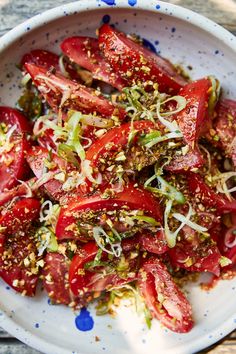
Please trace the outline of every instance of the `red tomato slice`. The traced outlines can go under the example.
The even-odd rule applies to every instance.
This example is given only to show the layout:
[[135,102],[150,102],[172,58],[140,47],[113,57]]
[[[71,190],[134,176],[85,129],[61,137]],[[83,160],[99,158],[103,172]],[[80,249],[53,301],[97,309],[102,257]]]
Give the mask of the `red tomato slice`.
[[68,273],[69,271],[69,263],[65,256],[61,254],[57,253],[47,253],[44,260],[45,262],[42,273],[43,279],[43,286],[53,303],[62,304],[68,305],[74,301],[75,299],[69,287]]
[[[34,237],[28,230],[32,222],[39,217],[40,203],[37,199],[27,198],[28,199],[23,199],[17,202],[0,217],[0,223],[1,227],[5,227],[4,234],[0,234],[0,275],[5,282],[6,282],[17,291],[29,296],[34,296],[38,279],[38,272],[31,272],[32,268],[36,268],[36,261],[38,260],[36,247]],[[24,260],[32,253],[34,260],[29,260],[28,265]]]
[[76,63],[89,71],[93,73],[93,78],[103,81],[107,83],[121,91],[126,85],[124,81],[121,78],[118,72],[113,71],[109,64],[102,56],[99,49],[98,40],[94,38],[86,37],[71,37],[64,40],[61,44],[61,48],[63,53],[68,56],[71,61]]
[[102,194],[96,194],[89,197],[79,197],[70,202],[67,206],[61,209],[56,228],[56,235],[58,239],[66,239],[79,237],[77,227],[77,223],[80,217],[80,214],[84,211],[90,210],[94,212],[101,211],[107,211],[118,210],[123,207],[127,208],[127,210],[143,210],[145,214],[150,215],[158,221],[162,220],[162,215],[159,203],[150,192],[140,187],[135,187],[130,183],[124,187],[123,192],[119,192],[112,196],[108,199],[104,199]]
[[27,185],[31,185],[37,181],[35,180],[37,179],[33,178],[28,181],[27,181],[23,184],[21,184],[10,190],[7,190],[1,193],[0,194],[0,207],[1,207],[10,202],[15,198],[19,198],[22,197],[27,196],[28,192],[28,190]]
[[92,113],[96,112],[105,117],[118,116],[121,120],[127,115],[124,109],[114,105],[95,90],[70,80],[64,77],[59,73],[54,74],[42,67],[26,63],[25,68],[32,78],[36,86],[49,105],[57,112],[62,102],[63,102],[63,109],[70,109],[82,111],[84,113]]
[[18,201],[12,206],[8,209],[4,210],[0,218],[0,227],[6,227],[4,234],[13,234],[17,232],[22,230],[24,231],[30,225],[32,221],[36,220],[39,216],[39,213],[41,205],[38,199],[32,198],[25,198]]
[[191,171],[193,169],[202,167],[204,163],[204,160],[198,148],[193,149],[195,150],[190,149],[188,153],[186,155],[174,156],[170,163],[164,167],[166,170],[171,172],[178,173],[182,173],[187,171]]
[[206,184],[201,176],[197,174],[193,173],[189,173],[187,176],[187,181],[190,193],[196,198],[205,206],[209,208],[216,208],[218,213],[236,211],[236,201],[229,201],[227,200],[223,197],[218,194]]
[[[229,265],[225,267],[223,267],[223,270],[228,270],[233,268],[234,269],[236,265],[236,224],[233,223],[233,226],[227,229],[223,228],[221,231],[220,236],[217,241],[220,250],[222,255],[228,258],[233,262]],[[223,233],[223,238],[222,236]]]
[[28,266],[25,266],[24,260],[28,257],[30,253],[35,255],[35,263],[37,260],[37,251],[33,237],[29,236],[28,234],[20,235],[12,237],[7,237],[1,234],[0,235],[0,275],[3,280],[10,286],[18,292],[28,296],[34,296],[39,276],[39,274],[32,274],[31,270],[32,264]]
[[175,115],[175,119],[176,119],[184,138],[185,142],[193,149],[196,147],[197,141],[202,130],[206,128],[209,124],[208,104],[211,92],[212,83],[209,78],[204,78],[199,80],[189,83],[180,90],[179,95],[185,97],[187,101],[186,107],[181,111]]
[[155,129],[155,125],[151,121],[145,120],[137,121],[133,122],[133,127],[131,122],[125,123],[120,126],[111,129],[93,144],[91,146],[87,151],[86,155],[86,159],[91,161],[93,166],[97,165],[99,158],[103,157],[105,153],[110,151],[112,153],[119,151],[122,148],[127,146],[128,142],[129,135],[132,130],[134,130],[138,133],[146,133],[151,130]]
[[151,253],[158,254],[162,254],[166,252],[169,248],[167,244],[166,238],[164,233],[163,230],[160,230],[156,235],[152,235],[144,232],[139,235],[139,241],[141,249],[147,251]]
[[201,243],[194,247],[191,243],[187,242],[182,242],[182,241],[173,248],[169,250],[169,256],[170,254],[172,264],[177,267],[186,269],[192,272],[210,272],[218,276],[220,275],[220,263],[219,263],[221,255],[217,246],[213,244],[209,244]]
[[[39,179],[43,177],[43,175],[50,172],[55,174],[62,172],[67,172],[75,168],[69,165],[66,161],[55,154],[54,153],[50,154],[48,150],[42,147],[34,146],[29,152],[28,150],[27,162],[37,178]],[[53,178],[52,177],[49,181],[44,183],[43,186],[47,194],[54,199],[58,201],[62,197],[66,196],[68,194],[62,188],[63,183]],[[49,158],[50,155],[50,160],[55,164],[55,167],[45,172],[45,160]]]
[[[217,117],[213,122],[213,126],[216,132],[217,139],[219,138],[218,144],[229,157],[231,158],[236,168],[236,101],[225,99],[220,101],[216,109]],[[213,138],[214,140],[214,135]]]
[[139,272],[138,286],[148,308],[151,312],[152,316],[158,319],[165,326],[171,330],[178,333],[184,333],[188,332],[192,329],[193,325],[192,312],[191,307],[187,299],[174,282],[165,265],[157,258],[152,257],[147,260],[145,260]]
[[90,242],[85,244],[78,254],[75,255],[72,260],[69,271],[69,279],[70,287],[75,296],[82,296],[87,293],[97,291],[102,291],[116,286],[120,286],[135,280],[136,278],[136,272],[131,272],[134,273],[126,278],[121,278],[117,272],[105,274],[102,270],[106,270],[104,266],[100,267],[100,272],[94,272],[84,269],[85,264],[93,260],[98,252],[98,247],[94,242]]
[[18,184],[18,179],[25,179],[28,173],[28,169],[25,162],[25,152],[29,149],[30,144],[26,137],[26,134],[31,132],[31,128],[28,122],[24,116],[18,111],[14,109],[7,107],[0,107],[0,124],[6,125],[8,127],[7,131],[13,130],[8,142],[4,143],[0,148],[0,192],[5,189],[9,189],[13,187]]
[[[25,54],[22,59],[21,62],[21,67],[22,67],[27,63],[34,64],[38,66],[43,67],[48,70],[49,70],[53,68],[60,72],[61,70],[59,63],[59,61],[60,57],[56,54],[52,52],[44,50],[39,49],[35,49],[30,52]],[[80,81],[79,76],[75,69],[73,69],[71,65],[67,62],[63,61],[64,66],[66,71],[69,75],[71,79],[78,80]]]
[[162,58],[135,42],[128,38],[125,34],[118,31],[107,24],[104,24],[99,31],[99,46],[105,58],[110,64],[114,71],[119,72],[122,78],[127,81],[127,86],[131,86],[140,81],[144,82],[151,81],[154,83],[158,83],[159,87],[159,91],[164,92],[173,93],[173,94],[178,92],[180,88],[186,84],[186,80],[178,74],[173,65],[167,60]]

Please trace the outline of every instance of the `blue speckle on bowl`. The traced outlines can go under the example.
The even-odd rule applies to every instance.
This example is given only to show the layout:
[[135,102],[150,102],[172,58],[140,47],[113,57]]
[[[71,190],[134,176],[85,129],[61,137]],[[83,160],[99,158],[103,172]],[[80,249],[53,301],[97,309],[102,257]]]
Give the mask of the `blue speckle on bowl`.
[[103,2],[107,4],[108,5],[113,6],[111,5],[116,5],[115,0],[100,0]]
[[81,331],[88,331],[93,329],[94,325],[94,321],[90,313],[86,308],[82,308],[79,315],[75,318],[75,322],[76,328],[80,330]]
[[104,15],[102,19],[102,22],[106,24],[109,23],[111,18],[110,15],[106,14],[108,15]]
[[155,53],[157,52],[155,47],[150,41],[145,38],[143,38],[143,45],[147,48],[151,50],[151,51]]
[[156,8],[157,10],[161,8],[162,7],[158,4],[157,3]]
[[128,0],[128,4],[131,6],[135,6],[137,4],[137,0]]
[[39,323],[35,323],[35,328],[39,328]]

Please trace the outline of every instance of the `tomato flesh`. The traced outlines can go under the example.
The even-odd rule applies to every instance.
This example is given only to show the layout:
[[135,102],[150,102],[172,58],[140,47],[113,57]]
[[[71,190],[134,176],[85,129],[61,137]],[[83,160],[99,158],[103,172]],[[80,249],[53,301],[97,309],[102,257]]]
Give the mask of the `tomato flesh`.
[[93,78],[103,81],[107,83],[121,91],[125,86],[125,82],[121,78],[118,73],[112,70],[109,64],[102,56],[99,49],[98,40],[94,38],[88,37],[71,37],[64,40],[61,44],[61,48],[63,53],[68,56],[71,61],[76,63],[82,67],[88,70],[93,74]]
[[63,99],[65,99],[62,109],[67,110],[78,110],[84,113],[92,113],[96,112],[105,117],[118,116],[118,118],[122,119],[126,116],[126,112],[121,107],[115,106],[109,101],[92,89],[68,79],[64,77],[59,73],[54,74],[42,67],[37,66],[33,64],[26,63],[25,68],[32,78],[34,83],[49,105],[57,112]]
[[192,312],[190,304],[184,295],[177,286],[173,280],[166,267],[158,258],[151,257],[144,261],[139,273],[138,285],[142,296],[153,317],[157,318],[162,324],[171,330],[178,333],[184,333],[188,332],[192,329],[193,325]]
[[31,132],[31,128],[28,122],[24,116],[18,111],[9,107],[5,107],[1,106],[0,109],[0,124],[6,125],[8,127],[8,131],[13,128],[13,132],[9,139],[8,143],[4,142],[1,148],[1,152],[0,157],[1,161],[0,168],[0,192],[6,189],[10,189],[18,184],[18,180],[24,179],[28,175],[28,171],[25,159],[25,154],[29,147],[31,143],[26,139],[26,134]]
[[131,86],[140,81],[145,83],[150,80],[154,83],[158,83],[158,88],[160,92],[177,93],[186,83],[185,79],[179,75],[177,73],[173,65],[168,60],[164,59],[128,38],[125,34],[118,31],[107,24],[104,24],[99,31],[99,45],[102,52],[107,61],[109,62],[114,71],[118,71],[122,78],[127,81],[127,86]]

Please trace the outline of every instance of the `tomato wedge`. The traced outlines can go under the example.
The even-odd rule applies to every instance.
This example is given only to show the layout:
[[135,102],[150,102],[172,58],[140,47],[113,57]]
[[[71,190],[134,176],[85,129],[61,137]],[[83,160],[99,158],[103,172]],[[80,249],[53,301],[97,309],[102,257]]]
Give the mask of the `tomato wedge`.
[[174,248],[169,250],[169,256],[170,254],[172,264],[177,267],[186,269],[191,272],[209,272],[214,274],[219,277],[220,273],[220,263],[219,263],[221,255],[219,250],[217,246],[211,243],[201,243],[195,246],[190,243],[181,241],[183,242],[178,243]]
[[120,91],[126,86],[125,82],[121,78],[118,72],[113,71],[109,64],[102,56],[99,49],[98,40],[94,38],[88,37],[71,37],[64,40],[61,44],[61,48],[63,53],[68,56],[71,61],[76,63],[89,71],[93,74],[93,78],[103,81],[118,89]]
[[218,194],[205,183],[203,179],[199,174],[194,173],[191,173],[187,174],[187,181],[190,193],[196,198],[205,206],[209,208],[216,208],[217,212],[221,214],[224,212],[227,212],[236,211],[236,202],[235,200],[231,201],[228,200]]
[[75,299],[70,289],[69,284],[68,278],[69,266],[70,263],[67,258],[63,255],[58,253],[54,253],[50,252],[52,253],[47,253],[44,259],[45,265],[42,272],[43,282],[43,286],[52,302],[58,304],[70,305]]
[[152,234],[146,232],[142,232],[138,237],[141,249],[155,254],[162,254],[168,251],[169,247],[168,247],[165,235],[163,231],[164,230],[159,230],[156,235],[152,235]]
[[184,295],[177,286],[173,280],[166,267],[158,258],[151,257],[144,261],[139,273],[138,285],[141,293],[147,306],[151,312],[152,316],[158,319],[165,326],[171,330],[178,333],[184,333],[188,332],[192,329],[193,325],[192,312],[190,304]]
[[32,221],[33,221],[39,217],[39,212],[41,205],[38,199],[32,198],[25,198],[18,201],[9,208],[3,211],[0,217],[0,226],[6,228],[4,234],[13,234],[21,230],[25,231]]
[[[18,184],[18,180],[25,179],[28,173],[27,166],[25,160],[25,153],[28,149],[30,145],[26,135],[31,132],[31,128],[28,122],[24,116],[18,111],[9,107],[5,107],[1,106],[0,109],[0,133],[1,131],[0,146],[0,193],[5,189],[9,189],[13,187]],[[3,132],[6,127],[7,131]]]
[[100,94],[96,91],[66,78],[57,72],[54,74],[42,67],[37,66],[33,64],[26,63],[25,68],[32,78],[34,83],[51,108],[57,112],[60,107],[66,110],[70,109],[81,111],[84,113],[92,113],[96,112],[105,117],[117,116],[122,120],[127,115],[124,109],[114,105]]
[[204,164],[204,160],[198,148],[193,149],[195,150],[190,149],[187,153],[186,155],[177,155],[173,156],[173,157],[169,164],[165,166],[165,170],[175,173],[182,173],[188,171],[190,171],[194,169],[202,167]]
[[[111,274],[111,268],[106,275],[106,268],[104,265],[98,266],[98,270],[94,273],[91,269],[86,271],[85,267],[86,263],[93,261],[98,251],[98,248],[95,242],[89,242],[82,247],[79,251],[79,253],[74,256],[71,263],[69,271],[69,279],[70,287],[75,296],[83,296],[84,294],[96,291],[101,291],[125,284],[135,280],[137,277],[136,272],[132,271],[128,272],[126,277],[121,277],[115,268]],[[103,259],[108,257],[104,255]]]
[[232,158],[235,168],[236,166],[236,102],[228,99],[223,99],[218,103],[216,110],[217,117],[214,121],[214,125],[215,133],[211,139],[218,144],[217,145],[221,147],[228,157]]
[[[28,63],[34,64],[38,66],[43,67],[48,70],[55,68],[59,73],[61,70],[59,63],[60,57],[56,54],[52,52],[44,50],[39,49],[35,49],[30,52],[25,54],[22,58],[21,63],[21,67],[24,67],[25,64]],[[69,78],[76,80],[80,80],[78,74],[75,69],[73,69],[71,65],[67,62],[63,61],[66,73],[71,77]],[[63,71],[62,74],[64,74]]]
[[177,93],[180,89],[180,88],[186,84],[186,80],[178,74],[174,67],[168,60],[164,59],[128,38],[125,34],[118,31],[107,24],[104,24],[99,31],[99,46],[105,58],[110,64],[114,71],[119,72],[122,78],[127,81],[127,86],[131,86],[141,81],[142,82],[152,81],[154,83],[158,83],[160,92]]
[[180,90],[179,95],[185,97],[187,102],[186,106],[183,110],[176,114],[174,118],[176,119],[184,138],[185,142],[194,150],[202,130],[208,128],[210,123],[209,112],[209,100],[211,95],[212,87],[212,81],[208,78],[204,78],[199,80],[189,83]]
[[151,193],[140,187],[136,187],[131,182],[124,187],[123,192],[119,192],[107,199],[105,199],[102,193],[93,195],[89,197],[79,197],[70,202],[67,206],[61,209],[56,227],[56,235],[58,239],[67,239],[81,237],[77,226],[81,216],[82,212],[86,211],[97,212],[103,211],[105,212],[114,210],[118,210],[122,208],[126,210],[142,210],[146,214],[154,218],[158,221],[162,220],[162,215],[159,203],[153,196]]
[[[4,281],[17,291],[28,296],[34,296],[39,274],[39,270],[36,263],[38,259],[36,246],[34,236],[29,229],[33,221],[39,217],[40,203],[37,199],[27,198],[17,202],[9,209],[5,213],[1,215],[0,222],[1,227],[5,228],[0,235],[0,275]],[[31,258],[29,258],[29,254],[31,254]]]
[[[46,192],[49,196],[55,200],[58,200],[68,194],[62,189],[63,182],[60,181],[54,178],[58,173],[66,173],[75,168],[69,165],[66,161],[55,154],[50,152],[46,149],[38,146],[34,146],[31,150],[28,151],[27,162],[37,178],[40,179],[47,174],[53,174],[48,181],[45,178],[45,182],[42,184]],[[45,173],[45,160],[50,160],[53,164],[52,168]]]

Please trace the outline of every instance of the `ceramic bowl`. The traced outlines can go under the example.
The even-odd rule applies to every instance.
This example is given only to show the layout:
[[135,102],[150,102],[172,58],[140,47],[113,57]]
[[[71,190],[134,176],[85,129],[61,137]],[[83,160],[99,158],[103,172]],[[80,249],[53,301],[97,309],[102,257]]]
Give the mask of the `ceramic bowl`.
[[[174,63],[183,65],[184,69],[195,79],[211,73],[220,79],[226,96],[236,99],[236,69],[235,65],[236,49],[236,40],[233,35],[211,21],[186,9],[159,1],[131,0],[102,0],[83,0],[52,9],[29,20],[14,29],[0,39],[0,104],[14,106],[20,92],[21,75],[16,65],[24,53],[34,48],[42,48],[59,52],[59,44],[66,37],[74,35],[95,35],[95,30],[104,22],[109,22],[125,32],[138,34],[161,55],[168,58]],[[228,281],[220,281],[214,289],[208,292],[201,290],[197,283],[189,284],[188,289],[188,296],[193,308],[195,326],[189,334],[175,334],[160,326],[155,320],[150,331],[132,308],[124,306],[120,308],[115,319],[109,316],[97,317],[93,308],[89,309],[95,325],[91,331],[83,332],[77,329],[75,323],[75,315],[72,310],[63,306],[51,306],[45,293],[39,290],[37,296],[31,299],[20,296],[2,282],[0,288],[1,307],[0,316],[0,326],[27,344],[45,353],[72,354],[72,353],[91,354],[111,353],[116,354],[141,354],[145,353],[154,354],[182,354],[193,353],[216,342],[236,327],[236,279]]]

